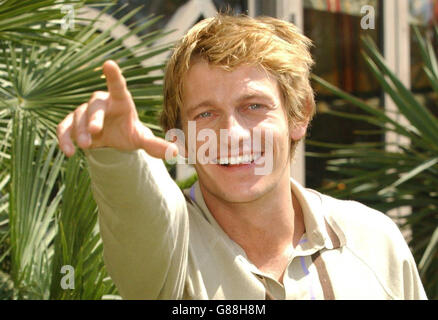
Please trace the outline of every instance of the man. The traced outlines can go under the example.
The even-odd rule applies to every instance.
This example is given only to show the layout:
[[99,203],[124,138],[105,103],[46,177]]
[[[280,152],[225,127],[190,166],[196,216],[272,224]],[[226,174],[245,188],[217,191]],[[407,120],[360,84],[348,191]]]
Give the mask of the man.
[[[290,177],[290,163],[296,143],[304,136],[315,106],[309,75],[313,62],[309,52],[310,41],[291,24],[277,19],[220,15],[202,21],[192,28],[177,46],[167,66],[165,77],[162,123],[165,130],[180,128],[185,140],[182,147],[156,137],[140,122],[132,99],[120,70],[114,61],[107,61],[103,67],[109,92],[95,92],[88,103],[80,106],[57,126],[60,148],[70,157],[75,151],[74,142],[86,152],[94,193],[99,209],[100,230],[103,240],[106,266],[122,297],[133,299],[426,299],[412,255],[397,227],[388,217],[356,202],[337,200],[302,187]],[[181,153],[186,157],[190,152],[190,145],[194,146],[196,158],[194,163],[199,179],[191,189],[181,192],[168,174],[161,159]],[[199,151],[206,148],[200,137],[209,131],[208,150],[204,154],[210,161],[199,161]],[[268,163],[270,168],[262,174],[256,174],[256,170]],[[256,131],[262,143],[246,143],[255,140]]]

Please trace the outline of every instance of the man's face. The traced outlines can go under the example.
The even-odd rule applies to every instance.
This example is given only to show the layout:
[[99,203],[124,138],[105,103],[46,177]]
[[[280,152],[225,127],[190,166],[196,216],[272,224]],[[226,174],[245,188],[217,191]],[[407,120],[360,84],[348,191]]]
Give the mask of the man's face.
[[[187,142],[190,148],[190,142],[195,145],[198,157],[194,166],[197,172],[202,189],[219,199],[230,203],[254,201],[275,188],[281,179],[289,179],[290,170],[289,149],[291,136],[295,139],[302,137],[300,128],[289,131],[287,117],[283,107],[281,95],[277,81],[265,71],[253,66],[241,66],[232,71],[227,71],[217,66],[210,65],[203,60],[198,60],[190,68],[184,80],[184,94],[181,115],[185,137],[193,140],[200,137],[205,129],[216,134],[217,140],[208,138],[204,140]],[[200,150],[210,160],[208,164],[199,160]],[[217,154],[206,151],[208,143],[216,148]],[[189,121],[192,128],[196,125],[196,135],[189,133]],[[264,174],[256,174],[257,169]],[[233,145],[232,140],[239,142]],[[212,159],[218,163],[212,163]]]

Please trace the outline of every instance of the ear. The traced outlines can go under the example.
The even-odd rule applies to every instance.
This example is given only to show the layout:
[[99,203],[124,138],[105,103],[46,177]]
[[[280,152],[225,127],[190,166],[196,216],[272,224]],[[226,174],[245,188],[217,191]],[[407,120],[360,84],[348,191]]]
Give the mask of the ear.
[[290,129],[290,138],[294,141],[298,141],[302,139],[305,135],[307,130],[308,125],[308,121],[306,119],[305,123],[304,123],[297,125]]
[[305,107],[306,113],[306,119],[301,123],[297,124],[293,124],[293,125],[290,129],[290,138],[294,141],[298,141],[302,139],[305,136],[309,122],[311,110],[311,104],[310,99],[308,99]]

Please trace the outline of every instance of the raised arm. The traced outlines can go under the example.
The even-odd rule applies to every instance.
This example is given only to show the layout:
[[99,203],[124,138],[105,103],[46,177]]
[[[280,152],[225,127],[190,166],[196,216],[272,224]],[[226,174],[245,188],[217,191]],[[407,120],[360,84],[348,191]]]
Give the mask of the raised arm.
[[139,119],[135,106],[121,71],[115,62],[107,61],[102,68],[107,82],[108,92],[95,92],[88,103],[83,104],[65,118],[58,126],[58,136],[60,147],[68,157],[75,153],[75,144],[86,151],[94,197],[98,205],[100,230],[104,246],[104,255],[106,266],[122,297],[133,299],[172,299],[181,297],[183,289],[187,256],[188,236],[187,210],[184,196],[168,174],[162,160],[169,147],[175,156],[177,152],[176,146],[160,138],[154,136],[150,129],[144,126]]

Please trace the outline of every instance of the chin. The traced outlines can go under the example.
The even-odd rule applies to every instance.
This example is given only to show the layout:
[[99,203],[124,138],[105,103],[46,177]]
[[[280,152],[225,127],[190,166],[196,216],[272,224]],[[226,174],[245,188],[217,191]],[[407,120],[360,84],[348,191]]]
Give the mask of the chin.
[[223,201],[233,203],[242,203],[256,201],[275,188],[278,182],[278,172],[273,172],[267,175],[254,175],[254,168],[223,168],[218,165],[208,164],[210,165],[196,166],[196,168],[201,186],[206,192]]

